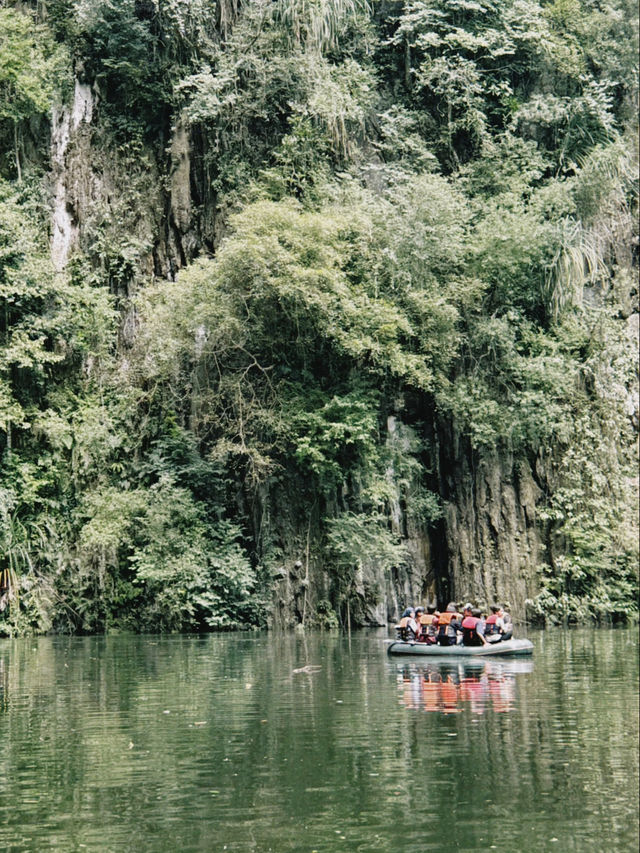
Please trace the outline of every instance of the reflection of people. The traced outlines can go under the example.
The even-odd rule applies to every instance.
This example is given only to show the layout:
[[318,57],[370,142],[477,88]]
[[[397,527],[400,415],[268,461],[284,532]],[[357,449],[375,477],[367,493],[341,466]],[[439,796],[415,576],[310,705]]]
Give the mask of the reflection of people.
[[475,658],[464,662],[440,661],[418,666],[406,663],[396,669],[400,702],[408,709],[449,714],[461,712],[466,704],[473,714],[483,714],[490,707],[497,713],[511,712],[515,703],[515,679],[511,670],[512,664],[498,663],[489,659]]
[[453,675],[449,675],[441,684],[441,691],[442,705],[444,713],[455,713],[459,712],[458,704],[459,692],[459,686]]
[[495,712],[502,713],[510,711],[513,706],[515,697],[514,694],[514,680],[513,676],[508,677],[504,675],[492,678],[490,674],[489,679],[489,692],[493,708]]
[[440,672],[427,669],[424,675],[423,690],[423,699],[425,711],[432,712],[441,710],[440,691],[442,678]]
[[461,689],[460,693],[462,702],[468,701],[471,707],[473,713],[482,714],[485,709],[485,698],[487,690],[487,680],[485,675],[481,675],[477,670],[466,668],[464,677],[461,683]]

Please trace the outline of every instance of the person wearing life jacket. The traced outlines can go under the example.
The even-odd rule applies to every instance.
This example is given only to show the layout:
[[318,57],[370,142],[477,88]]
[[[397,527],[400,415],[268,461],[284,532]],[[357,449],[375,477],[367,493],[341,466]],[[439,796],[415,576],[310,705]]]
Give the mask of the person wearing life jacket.
[[425,638],[423,630],[422,620],[424,616],[424,608],[420,605],[415,607],[415,620],[418,629],[417,633],[416,642],[424,642]]
[[429,644],[433,644],[436,642],[438,619],[435,606],[427,606],[427,612],[422,614],[420,618],[420,623],[422,630],[422,635],[425,642]]
[[418,625],[415,619],[415,612],[413,608],[407,608],[403,613],[402,617],[397,625],[395,626],[398,639],[405,641],[415,642],[419,631]]
[[501,614],[504,624],[504,629],[503,640],[511,639],[513,635],[513,625],[510,613],[509,614],[510,606],[508,603],[503,603],[501,610]]
[[415,607],[415,618],[419,628],[418,639],[419,642],[431,643],[435,642],[434,636],[435,634],[435,630],[429,631],[433,623],[435,607],[426,608],[429,612],[425,613],[425,609],[421,606]]
[[490,642],[497,642],[504,639],[505,629],[505,625],[501,608],[497,603],[490,606],[491,613],[485,622],[485,638]]
[[481,646],[487,644],[484,634],[484,621],[482,618],[482,612],[477,608],[472,608],[470,613],[465,609],[465,615],[462,621],[463,645],[470,646]]
[[461,628],[461,623],[458,617],[455,603],[449,603],[445,611],[440,613],[438,619],[438,623],[437,644],[445,646],[455,645],[457,641],[457,633]]

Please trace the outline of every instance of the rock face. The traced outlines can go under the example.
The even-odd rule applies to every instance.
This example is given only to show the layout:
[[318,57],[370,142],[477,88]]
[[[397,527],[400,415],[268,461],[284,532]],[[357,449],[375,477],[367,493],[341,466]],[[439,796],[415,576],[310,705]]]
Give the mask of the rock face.
[[[540,560],[540,538],[536,523],[536,504],[542,492],[527,462],[493,452],[474,453],[452,428],[441,424],[437,444],[439,451],[437,463],[440,495],[443,499],[444,517],[435,524],[423,523],[411,507],[412,497],[419,493],[417,483],[407,482],[406,474],[391,463],[387,471],[388,491],[393,496],[388,505],[388,526],[402,540],[408,556],[404,564],[387,572],[374,558],[363,562],[356,572],[349,616],[351,624],[386,625],[395,623],[406,606],[417,603],[445,605],[449,600],[469,599],[482,606],[506,601],[515,620],[525,619],[525,600],[538,592],[537,564]],[[271,507],[269,512],[284,556],[276,574],[272,625],[288,628],[311,616],[318,600],[331,598],[332,575],[317,558],[321,545],[319,518],[312,518],[305,532],[290,509]],[[393,449],[391,459],[410,452],[415,442],[415,431],[396,414],[387,419],[387,444]],[[347,615],[344,606],[339,614],[345,626]]]
[[509,603],[514,618],[524,617],[525,599],[537,593],[537,566],[539,559],[540,544],[536,524],[536,502],[541,493],[527,464],[516,461],[511,457],[488,453],[477,459],[469,452],[447,461],[443,490],[446,495],[445,544],[448,557],[448,583],[443,583],[441,599],[448,598],[459,602],[463,597],[487,606],[493,601]]
[[[417,602],[445,605],[447,601],[468,598],[482,604],[509,601],[514,619],[525,616],[525,599],[536,594],[540,543],[536,525],[536,503],[542,494],[528,463],[498,453],[473,451],[452,424],[432,423],[426,444],[432,447],[431,488],[442,499],[443,517],[437,520],[420,517],[418,497],[424,477],[418,466],[408,475],[405,460],[412,458],[420,436],[403,419],[403,401],[397,401],[396,411],[387,417],[385,442],[390,460],[387,471],[387,529],[405,545],[406,559],[392,570],[369,554],[355,568],[348,608],[340,612],[342,623],[384,625],[395,621],[406,606]],[[76,79],[72,104],[53,110],[51,140],[52,226],[51,253],[56,268],[62,271],[77,246],[117,271],[109,277],[115,294],[129,296],[129,277],[174,279],[179,268],[216,244],[215,204],[206,195],[193,161],[199,154],[186,124],[179,119],[172,130],[164,167],[151,156],[115,151],[94,140],[99,91]],[[310,620],[319,601],[334,597],[336,578],[322,563],[322,516],[335,516],[348,505],[320,508],[312,495],[292,497],[266,485],[252,508],[242,507],[253,520],[255,541],[259,559],[264,531],[269,531],[271,553],[277,552],[271,625],[286,627]],[[123,312],[122,339],[127,343],[127,314]],[[351,507],[357,502],[357,483],[348,496]],[[637,399],[629,402],[637,415]]]
[[95,262],[111,268],[114,292],[121,296],[129,296],[129,285],[137,276],[173,279],[179,269],[199,253],[201,249],[191,190],[191,144],[188,129],[180,121],[172,130],[166,180],[162,176],[163,164],[158,164],[150,151],[116,146],[113,140],[104,137],[97,115],[100,110],[100,89],[75,78],[73,102],[53,108],[51,120],[51,166],[50,179],[52,191],[51,254],[56,269],[63,270],[75,248],[79,248],[93,257]]
[[90,86],[76,78],[72,105],[54,107],[52,115],[51,153],[53,199],[51,255],[55,268],[60,270],[65,267],[72,249],[77,245],[79,230],[79,219],[74,190],[71,185],[73,170],[70,161],[70,152],[73,143],[81,147],[89,145],[87,132],[91,123],[94,108],[95,96]]

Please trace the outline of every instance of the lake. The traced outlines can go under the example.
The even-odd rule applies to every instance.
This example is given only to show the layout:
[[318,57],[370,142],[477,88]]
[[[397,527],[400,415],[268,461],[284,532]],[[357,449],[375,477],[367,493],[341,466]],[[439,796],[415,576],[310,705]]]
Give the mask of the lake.
[[534,657],[438,665],[430,660],[387,657],[384,630],[351,634],[232,634],[196,636],[53,637],[0,641],[0,849],[4,851],[134,851],[138,853],[233,851],[319,851],[491,851],[638,851],[638,628],[604,629],[580,628],[525,632],[535,643]]

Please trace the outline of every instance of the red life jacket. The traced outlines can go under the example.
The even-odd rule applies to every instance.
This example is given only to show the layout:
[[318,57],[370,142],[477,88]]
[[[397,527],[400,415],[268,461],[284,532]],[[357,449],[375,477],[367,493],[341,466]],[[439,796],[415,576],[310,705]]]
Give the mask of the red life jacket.
[[485,631],[485,635],[490,635],[501,632],[496,623],[499,617],[498,613],[492,613],[486,620]]
[[476,617],[470,616],[466,616],[462,622],[463,636],[463,645],[473,646],[474,645],[483,645],[481,638],[476,634],[476,627],[481,620]]

